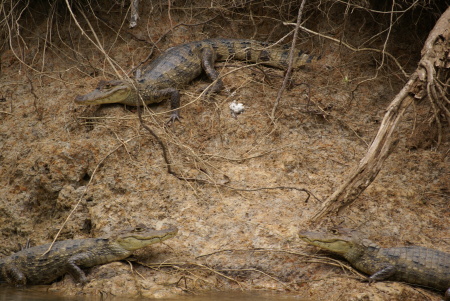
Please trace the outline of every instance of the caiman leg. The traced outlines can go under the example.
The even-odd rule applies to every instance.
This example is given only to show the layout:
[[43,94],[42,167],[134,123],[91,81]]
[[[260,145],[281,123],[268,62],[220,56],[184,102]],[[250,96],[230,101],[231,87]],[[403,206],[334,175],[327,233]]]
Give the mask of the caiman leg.
[[79,266],[80,265],[84,262],[88,262],[90,258],[88,253],[80,253],[69,258],[68,263],[69,272],[75,280],[81,283],[82,284],[86,284],[87,280],[85,273],[83,272]]
[[386,280],[395,274],[396,270],[395,266],[388,266],[378,271],[369,277],[368,280],[370,283],[378,281]]
[[26,278],[24,274],[18,269],[14,266],[13,267],[7,266],[6,265],[5,274],[5,281],[9,277],[14,280],[15,283],[20,286],[20,285],[24,286],[26,283]]
[[[158,98],[165,99],[170,98],[170,104],[172,113],[171,114],[169,119],[168,124],[173,123],[177,120],[180,121],[179,111],[180,103],[180,95],[178,90],[174,88],[168,88],[159,90],[153,92],[150,98],[153,99]],[[146,96],[145,95],[142,96],[145,103],[146,100]]]
[[204,70],[207,75],[213,82],[212,86],[208,88],[205,92],[208,94],[212,93],[216,93],[220,91],[221,90],[223,86],[223,82],[222,80],[217,77],[219,77],[219,73],[214,69],[214,63],[216,59],[215,54],[212,48],[206,47],[202,49],[201,54],[201,58],[202,66]]

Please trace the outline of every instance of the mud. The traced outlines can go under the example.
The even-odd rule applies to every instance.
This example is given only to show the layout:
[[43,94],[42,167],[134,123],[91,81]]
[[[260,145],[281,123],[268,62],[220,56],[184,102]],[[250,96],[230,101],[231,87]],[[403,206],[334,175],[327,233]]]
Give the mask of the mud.
[[[320,207],[321,202],[334,191],[363,156],[378,129],[386,107],[405,82],[397,68],[388,62],[379,71],[379,53],[353,51],[302,32],[298,47],[322,55],[321,60],[293,73],[294,85],[285,91],[272,121],[270,117],[283,77],[283,71],[264,67],[249,67],[242,62],[219,63],[216,68],[223,74],[232,72],[222,80],[233,95],[223,91],[211,99],[200,98],[199,87],[206,83],[202,78],[182,90],[182,122],[165,128],[169,107],[167,102],[151,106],[143,112],[145,122],[166,145],[173,170],[180,176],[201,181],[182,180],[169,173],[157,140],[141,126],[135,109],[117,105],[85,107],[74,104],[74,97],[92,90],[99,80],[116,78],[115,72],[105,57],[68,17],[58,20],[60,38],[46,44],[41,43],[48,24],[43,20],[26,33],[26,44],[3,50],[0,83],[0,195],[0,255],[9,255],[30,239],[35,246],[52,240],[73,209],[59,239],[94,237],[140,223],[160,228],[167,224],[177,225],[180,231],[177,237],[137,252],[137,262],[118,262],[92,268],[88,273],[89,284],[77,286],[70,276],[43,289],[69,295],[103,295],[137,297],[167,297],[209,291],[263,290],[294,294],[312,300],[440,300],[440,293],[399,283],[387,282],[369,284],[362,282],[363,278],[337,261],[300,241],[297,234]],[[440,146],[436,148],[436,132],[430,123],[430,105],[424,101],[409,108],[397,131],[398,145],[375,180],[356,202],[339,215],[330,217],[321,224],[320,230],[338,225],[357,229],[382,246],[420,245],[450,252],[449,159],[448,128]],[[236,10],[224,11],[199,7],[180,8],[175,2],[170,11],[165,3],[156,2],[155,6],[143,7],[138,26],[132,30],[126,28],[125,12],[119,6],[90,18],[105,50],[117,66],[128,72],[152,52],[152,44],[167,33],[156,46],[162,51],[179,43],[213,37],[269,39],[275,41],[290,29],[281,26],[278,33],[270,33],[267,20],[255,27]],[[407,47],[408,40],[399,32],[396,47],[390,48],[409,72],[415,70],[421,43]],[[306,24],[315,29],[331,29],[336,20],[316,16]],[[228,105],[234,100],[243,103],[246,111],[233,119]],[[93,38],[86,21],[77,15],[85,32]],[[171,25],[202,23],[201,26],[177,26],[170,31]],[[355,34],[355,43],[365,37]],[[114,32],[123,21],[119,34]],[[35,69],[26,67],[18,58]]]

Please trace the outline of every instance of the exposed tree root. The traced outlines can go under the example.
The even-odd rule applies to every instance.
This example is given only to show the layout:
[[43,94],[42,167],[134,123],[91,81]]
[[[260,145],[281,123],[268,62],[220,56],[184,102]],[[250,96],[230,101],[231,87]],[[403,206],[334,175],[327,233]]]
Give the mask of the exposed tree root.
[[357,167],[353,169],[345,182],[323,203],[321,207],[311,220],[311,222],[318,222],[326,215],[332,212],[339,212],[354,202],[359,195],[369,186],[376,177],[395,146],[397,140],[392,136],[406,109],[416,99],[421,99],[425,97],[430,101],[434,114],[434,118],[438,127],[438,136],[437,147],[442,142],[442,120],[446,119],[450,125],[450,103],[448,95],[449,88],[450,46],[450,29],[448,25],[450,21],[450,7],[442,15],[429,35],[421,52],[422,57],[415,72],[411,75],[408,81],[389,106],[376,136],[366,154]]

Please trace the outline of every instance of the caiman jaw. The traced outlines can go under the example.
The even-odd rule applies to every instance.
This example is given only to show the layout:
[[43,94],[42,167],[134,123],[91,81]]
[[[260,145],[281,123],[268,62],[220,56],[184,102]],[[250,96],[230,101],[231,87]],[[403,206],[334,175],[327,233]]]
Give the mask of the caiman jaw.
[[111,239],[118,244],[123,248],[130,251],[133,251],[155,243],[161,242],[168,239],[173,237],[177,234],[178,230],[175,226],[171,226],[170,228],[161,230],[155,230],[147,227],[143,225],[138,225],[135,229],[122,232],[118,234],[116,238]]
[[321,233],[315,232],[311,232],[303,231],[299,233],[299,237],[306,242],[310,244],[332,252],[339,254],[344,255],[350,252],[353,248],[354,244],[351,240],[344,237],[328,235],[325,235]]
[[84,105],[92,105],[114,103],[119,103],[123,101],[129,97],[133,89],[132,84],[122,80],[114,80],[110,81],[100,81],[96,89],[89,93],[84,95],[80,95],[76,96],[75,101],[76,103]]

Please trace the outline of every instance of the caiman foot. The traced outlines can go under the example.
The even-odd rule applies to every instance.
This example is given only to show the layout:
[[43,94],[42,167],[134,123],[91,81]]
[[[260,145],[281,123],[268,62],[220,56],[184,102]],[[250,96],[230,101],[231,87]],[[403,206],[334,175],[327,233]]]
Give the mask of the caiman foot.
[[181,118],[183,117],[179,116],[179,113],[177,112],[171,114],[169,119],[166,123],[166,126],[170,126],[176,122],[174,121],[178,121],[181,122]]

